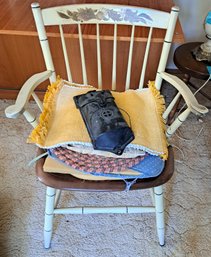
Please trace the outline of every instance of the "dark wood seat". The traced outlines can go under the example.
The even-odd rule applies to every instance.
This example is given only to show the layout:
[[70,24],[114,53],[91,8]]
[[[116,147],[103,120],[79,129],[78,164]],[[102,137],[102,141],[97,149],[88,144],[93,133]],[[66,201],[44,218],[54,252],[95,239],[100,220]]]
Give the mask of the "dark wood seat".
[[[84,191],[102,191],[106,192],[119,191],[125,191],[125,182],[121,180],[113,180],[97,181],[85,180],[79,179],[71,175],[65,174],[44,172],[43,169],[45,158],[42,158],[37,162],[36,167],[36,174],[38,178],[44,185],[63,190]],[[165,167],[162,173],[158,176],[153,178],[143,179],[138,179],[136,183],[132,185],[130,190],[146,189],[158,186],[164,184],[172,177],[174,170],[174,158],[173,151],[172,147],[169,147],[169,155],[168,159],[165,163]],[[44,151],[42,149],[38,149],[38,155]]]

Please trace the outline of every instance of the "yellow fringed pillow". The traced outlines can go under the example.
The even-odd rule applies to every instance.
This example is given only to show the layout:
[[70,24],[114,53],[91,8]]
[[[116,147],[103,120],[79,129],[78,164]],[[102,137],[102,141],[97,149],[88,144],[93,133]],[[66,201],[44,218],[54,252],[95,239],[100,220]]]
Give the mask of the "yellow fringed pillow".
[[[77,145],[87,145],[91,146],[91,141],[78,109],[75,106],[73,99],[75,95],[83,94],[95,88],[88,86],[80,86],[76,84],[71,84],[59,78],[56,82],[49,86],[44,99],[44,109],[40,117],[38,126],[33,130],[28,139],[28,143],[34,143],[40,147],[47,148],[68,144]],[[140,90],[128,90],[124,92],[112,92],[116,103],[125,119],[134,132],[135,138],[126,148],[130,148],[143,150],[151,154],[160,155],[166,160],[168,154],[167,147],[167,143],[165,133],[165,124],[162,118],[162,114],[165,107],[163,98],[155,87],[154,82],[150,82],[147,88]]]

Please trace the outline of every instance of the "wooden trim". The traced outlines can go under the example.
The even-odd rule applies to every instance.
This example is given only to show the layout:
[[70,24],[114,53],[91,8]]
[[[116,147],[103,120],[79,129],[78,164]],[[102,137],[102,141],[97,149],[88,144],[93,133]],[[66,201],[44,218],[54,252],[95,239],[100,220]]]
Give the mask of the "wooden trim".
[[[37,37],[38,35],[38,33],[37,32],[27,31],[22,31],[4,30],[0,30],[0,35],[7,35],[20,36],[24,36]],[[147,42],[147,37],[143,37],[140,35],[136,35],[134,39],[135,42]],[[60,34],[56,32],[47,32],[46,34],[48,38],[59,38],[60,36]],[[179,44],[182,43],[180,44],[184,43],[184,38],[175,34],[175,39],[172,41]],[[130,36],[119,35],[118,37],[117,35],[117,41],[130,41]],[[151,40],[151,42],[159,43],[163,43],[164,39],[161,37],[153,37]],[[100,40],[113,40],[113,35],[101,35],[100,38]],[[71,38],[78,39],[78,34],[70,34],[64,33],[64,38]],[[89,39],[96,40],[96,35],[92,34],[91,35],[83,34],[83,38],[85,39]]]
[[[14,99],[12,100],[16,99],[18,94],[20,90],[18,89],[4,89],[0,88],[0,99]],[[44,89],[43,91],[35,91],[35,93],[41,98],[39,99],[43,99],[45,93]]]

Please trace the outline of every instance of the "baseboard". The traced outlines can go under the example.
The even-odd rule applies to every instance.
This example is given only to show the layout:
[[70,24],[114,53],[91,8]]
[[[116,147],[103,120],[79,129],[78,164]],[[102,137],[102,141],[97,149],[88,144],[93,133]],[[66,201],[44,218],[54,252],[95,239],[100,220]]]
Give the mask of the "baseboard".
[[[0,99],[16,99],[19,91],[18,89],[1,89],[0,87]],[[45,92],[43,91],[42,91],[35,91],[36,95],[37,94],[42,100]]]

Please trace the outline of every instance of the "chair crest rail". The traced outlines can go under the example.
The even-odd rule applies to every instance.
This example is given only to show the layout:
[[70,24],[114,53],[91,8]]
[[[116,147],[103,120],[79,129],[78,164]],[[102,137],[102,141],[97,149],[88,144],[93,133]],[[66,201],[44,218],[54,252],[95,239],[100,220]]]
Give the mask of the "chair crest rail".
[[[83,4],[77,5],[69,5],[57,7],[47,8],[42,10],[43,19],[44,25],[53,25],[76,24],[81,23],[90,24],[94,23],[105,24],[113,24],[113,23],[125,25],[133,25],[157,27],[165,29],[167,28],[170,15],[168,12],[139,7],[131,6],[104,4]],[[37,5],[32,4],[32,8],[37,8]]]

